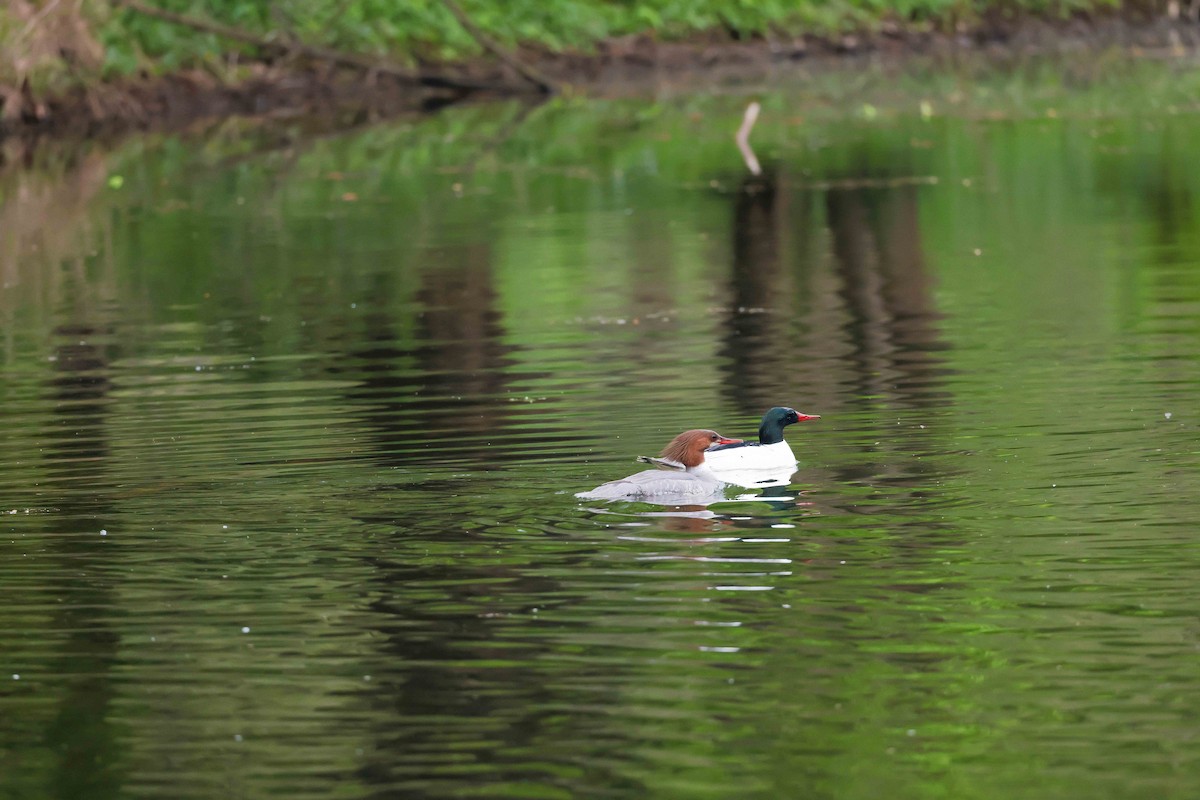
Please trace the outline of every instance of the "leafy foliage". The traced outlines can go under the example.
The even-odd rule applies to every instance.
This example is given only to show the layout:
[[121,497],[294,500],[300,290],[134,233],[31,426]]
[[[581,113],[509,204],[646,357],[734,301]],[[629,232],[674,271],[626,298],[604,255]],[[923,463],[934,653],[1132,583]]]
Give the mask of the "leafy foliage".
[[[919,26],[975,19],[986,12],[1021,9],[1041,14],[1060,14],[1115,5],[1119,0],[461,0],[461,6],[483,30],[506,46],[522,44],[558,51],[589,48],[601,39],[642,33],[666,40],[717,29],[738,38],[768,35],[793,35],[808,32],[827,34],[873,28],[888,20]],[[273,4],[252,0],[156,0],[159,7],[243,28],[265,37],[294,37],[309,43],[355,51],[389,55],[396,59],[449,58],[478,54],[478,45],[439,0],[288,0]],[[125,11],[112,14],[103,30],[110,71],[123,72],[152,64],[169,70],[185,64],[209,64],[236,46],[215,37]]]
[[[989,14],[1022,12],[1055,16],[1122,5],[1121,0],[458,0],[479,27],[506,47],[527,46],[555,51],[587,50],[603,39],[642,34],[665,41],[713,31],[736,38],[813,33],[826,35],[876,28],[888,21],[916,27],[947,27]],[[295,39],[314,45],[386,56],[402,61],[449,59],[480,54],[479,46],[440,0],[284,0],[267,4],[256,0],[145,0],[165,10],[239,28],[266,39]],[[106,0],[83,0],[72,6],[104,47],[104,74],[171,71],[186,67],[203,67],[222,74],[254,53],[250,47],[115,6]],[[78,64],[38,64],[31,73],[22,52],[29,41],[28,16],[45,5],[31,4],[23,14],[0,7],[0,82],[30,74],[36,85],[57,74],[82,78]]]

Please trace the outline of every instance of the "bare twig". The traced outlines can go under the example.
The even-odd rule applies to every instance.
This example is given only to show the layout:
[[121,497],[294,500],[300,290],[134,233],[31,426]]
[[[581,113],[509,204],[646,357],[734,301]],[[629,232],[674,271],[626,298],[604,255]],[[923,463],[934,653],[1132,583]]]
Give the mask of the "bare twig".
[[451,12],[459,23],[481,46],[538,88],[542,93],[553,94],[559,90],[556,84],[533,67],[523,63],[508,53],[498,43],[479,28],[455,0],[442,0],[443,5]]
[[13,41],[13,44],[19,43],[30,34],[45,17],[53,11],[55,7],[59,4],[60,0],[49,0],[37,13],[33,15],[25,26],[17,35]]
[[761,175],[762,169],[749,143],[749,136],[759,115],[762,106],[757,102],[750,102],[745,111],[743,121],[735,136],[735,141],[750,172],[756,176]]
[[307,44],[292,39],[280,40],[263,37],[245,30],[147,5],[139,0],[112,0],[116,5],[144,15],[254,46],[268,52],[283,54],[295,53],[317,60],[384,75],[403,82],[432,87],[489,91],[518,91],[513,85],[475,81],[446,74],[412,70],[396,62]]

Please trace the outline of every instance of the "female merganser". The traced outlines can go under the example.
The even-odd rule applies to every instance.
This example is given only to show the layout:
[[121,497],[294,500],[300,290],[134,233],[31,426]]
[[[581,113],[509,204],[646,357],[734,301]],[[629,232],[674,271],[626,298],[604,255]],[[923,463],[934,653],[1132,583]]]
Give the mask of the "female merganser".
[[710,469],[725,481],[745,485],[741,480],[731,480],[720,473],[745,470],[765,470],[777,471],[795,466],[797,461],[791,449],[783,437],[783,427],[797,422],[820,419],[819,415],[804,414],[787,407],[773,407],[764,414],[759,430],[758,442],[745,442],[729,445],[715,445],[705,453],[706,461]]
[[589,492],[577,493],[576,497],[589,500],[638,500],[670,505],[714,502],[723,498],[724,483],[717,478],[705,463],[706,448],[716,445],[737,444],[742,440],[725,438],[711,429],[693,429],[676,436],[662,451],[661,458],[653,460],[661,469],[643,471],[622,479],[606,483]]

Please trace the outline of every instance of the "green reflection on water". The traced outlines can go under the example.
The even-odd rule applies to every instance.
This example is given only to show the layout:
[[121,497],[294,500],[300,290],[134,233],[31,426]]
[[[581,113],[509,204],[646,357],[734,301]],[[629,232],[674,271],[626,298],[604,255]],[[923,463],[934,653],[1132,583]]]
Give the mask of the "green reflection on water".
[[[687,796],[826,797],[1193,796],[1200,780],[1191,742],[1196,699],[1194,603],[1198,250],[1195,81],[1171,65],[1126,65],[1116,78],[1030,67],[1023,75],[814,76],[801,88],[767,95],[754,140],[765,174],[751,178],[729,140],[747,96],[737,93],[476,107],[325,138],[290,131],[144,139],[3,177],[0,211],[4,437],[0,440],[0,538],[0,677],[0,770],[5,796]],[[824,415],[789,437],[803,455],[796,493],[715,507],[709,516],[642,516],[647,507],[580,508],[572,493],[620,475],[684,427],[751,436],[762,409],[782,402]]]

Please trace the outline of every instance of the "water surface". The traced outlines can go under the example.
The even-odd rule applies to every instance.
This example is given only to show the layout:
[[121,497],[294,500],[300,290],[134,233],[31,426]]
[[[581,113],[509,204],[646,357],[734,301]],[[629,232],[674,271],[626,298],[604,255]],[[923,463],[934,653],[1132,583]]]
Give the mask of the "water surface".
[[[1200,328],[1200,122],[1188,83],[1169,65],[1131,65],[1101,79],[1052,66],[1003,75],[945,72],[900,79],[887,71],[816,77],[775,89],[465,108],[335,135],[232,127],[81,150],[0,175],[0,586],[0,797],[231,797],[816,798],[1194,797],[1199,793],[1200,631],[1196,609]],[[751,436],[764,409],[783,403],[823,417],[788,431],[802,464],[789,491],[675,515],[647,505],[579,503],[572,494],[637,470],[633,462],[691,426]],[[750,98],[765,104],[753,139],[764,173],[751,176],[729,138]]]

